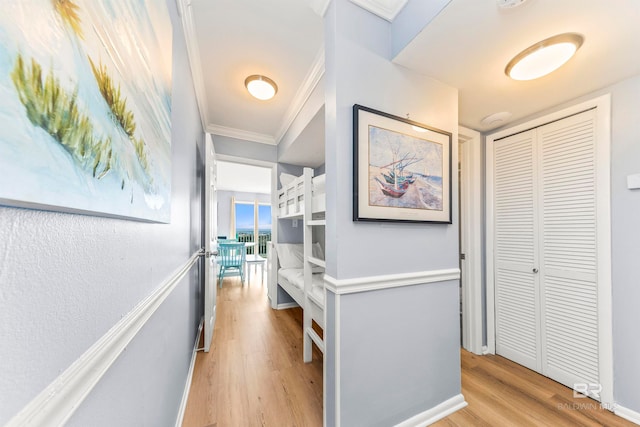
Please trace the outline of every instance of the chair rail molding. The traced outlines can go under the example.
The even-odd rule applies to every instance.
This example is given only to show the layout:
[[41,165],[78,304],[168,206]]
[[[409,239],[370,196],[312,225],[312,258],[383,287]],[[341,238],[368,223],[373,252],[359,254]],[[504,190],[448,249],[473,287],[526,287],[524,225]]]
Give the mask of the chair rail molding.
[[338,295],[377,290],[399,287],[455,280],[460,279],[460,272],[459,268],[447,269],[395,274],[345,279],[337,279],[325,274],[324,277],[325,285],[328,290]]
[[41,427],[61,426],[66,423],[126,347],[133,339],[187,273],[205,252],[201,250],[192,255],[183,266],[179,267],[164,283],[143,300],[130,312],[119,321],[58,377],[7,423],[4,427],[43,426]]

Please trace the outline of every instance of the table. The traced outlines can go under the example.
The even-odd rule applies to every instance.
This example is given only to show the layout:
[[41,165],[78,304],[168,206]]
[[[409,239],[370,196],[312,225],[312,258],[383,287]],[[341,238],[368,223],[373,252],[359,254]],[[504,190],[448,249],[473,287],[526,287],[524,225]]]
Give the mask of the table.
[[260,255],[253,254],[249,255],[246,255],[246,259],[248,274],[248,284],[251,280],[251,265],[255,266],[257,274],[257,267],[259,266],[261,270],[261,283],[265,282],[264,281],[264,267],[266,263],[266,258],[262,258]]

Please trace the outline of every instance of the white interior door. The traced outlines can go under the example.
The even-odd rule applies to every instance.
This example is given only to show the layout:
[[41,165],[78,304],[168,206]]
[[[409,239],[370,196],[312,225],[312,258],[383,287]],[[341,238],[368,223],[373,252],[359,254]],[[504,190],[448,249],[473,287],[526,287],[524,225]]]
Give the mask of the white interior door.
[[599,384],[598,261],[597,257],[596,140],[595,111],[589,110],[540,127],[493,141],[494,175],[493,179],[495,319],[496,352],[570,387],[576,384]]
[[215,154],[213,143],[208,133],[205,138],[205,186],[204,190],[205,198],[205,216],[204,220],[205,236],[205,240],[204,303],[204,351],[208,352],[211,345],[212,338],[216,316],[217,282],[217,274],[218,270],[216,261],[217,249],[217,197],[216,184],[217,178]]
[[496,320],[496,352],[531,369],[540,371],[540,344],[537,242],[536,193],[536,166],[534,160],[534,146],[535,130],[504,138],[495,142],[494,147],[494,240],[495,263],[494,268]]
[[590,110],[538,128],[540,176],[540,202],[539,206],[541,254],[541,329],[543,346],[542,373],[570,387],[577,383],[599,384],[598,361],[598,311],[596,165],[595,110]]

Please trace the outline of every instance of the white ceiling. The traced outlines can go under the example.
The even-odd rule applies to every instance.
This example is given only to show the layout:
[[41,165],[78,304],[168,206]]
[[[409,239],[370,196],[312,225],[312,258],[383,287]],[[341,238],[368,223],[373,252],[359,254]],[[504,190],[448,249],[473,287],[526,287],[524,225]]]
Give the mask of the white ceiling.
[[262,167],[223,161],[217,161],[217,182],[216,186],[217,190],[256,193],[270,194],[271,190],[271,168]]
[[[469,128],[484,131],[505,125],[501,122],[488,127],[480,123],[483,117],[504,110],[513,114],[511,121],[519,119],[640,73],[640,0],[529,0],[516,8],[505,10],[497,8],[495,0],[454,0],[396,57],[395,62],[413,70],[418,71],[459,89],[459,123]],[[504,74],[504,68],[511,58],[529,46],[548,37],[565,32],[575,32],[583,35],[585,40],[575,57],[555,72],[537,80],[529,81],[513,81]]]
[[[483,125],[481,119],[496,112],[507,111],[512,113],[511,122],[640,73],[640,0],[528,0],[518,7],[507,10],[498,9],[495,0],[454,0],[394,59],[396,63],[434,78],[459,89],[459,123],[470,128],[485,132],[508,122]],[[192,31],[187,30],[191,51],[196,47],[199,66],[194,67],[194,74],[205,126],[208,132],[266,143],[276,143],[294,118],[308,93],[323,71],[322,56],[322,17],[328,0],[191,0]],[[584,35],[585,41],[575,57],[554,73],[537,80],[526,82],[513,81],[504,75],[504,67],[515,54],[538,41],[563,32],[577,32]],[[303,165],[309,153],[322,154],[324,137],[323,117],[316,116],[309,126],[279,160]],[[243,86],[244,79],[251,74],[264,74],[278,82],[279,90],[275,98],[265,102],[251,98]],[[351,0],[355,3],[369,4],[370,12],[383,3],[401,8],[405,2],[397,0]],[[318,156],[308,161],[319,162]]]
[[[304,0],[192,0],[190,9],[194,25],[207,110],[204,120],[208,132],[243,138],[243,135],[259,142],[273,143],[284,131],[288,110],[311,68],[322,46],[322,18],[313,11]],[[272,100],[260,101],[249,95],[244,86],[244,79],[253,74],[265,75],[275,81],[278,86],[278,93]]]

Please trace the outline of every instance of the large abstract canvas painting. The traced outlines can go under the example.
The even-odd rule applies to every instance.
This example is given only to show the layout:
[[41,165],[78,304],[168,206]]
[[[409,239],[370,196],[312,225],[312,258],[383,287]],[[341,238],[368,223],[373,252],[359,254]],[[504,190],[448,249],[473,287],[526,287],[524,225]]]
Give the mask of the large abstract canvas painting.
[[398,221],[451,223],[451,134],[416,122],[357,105],[353,107],[354,121],[354,221]]
[[0,203],[6,205],[166,222],[170,221],[171,167],[171,70],[172,30],[165,0],[21,0],[3,3],[0,15]]

